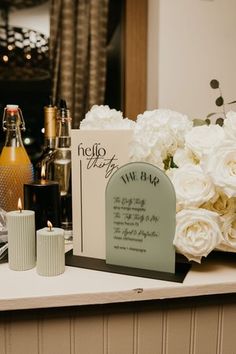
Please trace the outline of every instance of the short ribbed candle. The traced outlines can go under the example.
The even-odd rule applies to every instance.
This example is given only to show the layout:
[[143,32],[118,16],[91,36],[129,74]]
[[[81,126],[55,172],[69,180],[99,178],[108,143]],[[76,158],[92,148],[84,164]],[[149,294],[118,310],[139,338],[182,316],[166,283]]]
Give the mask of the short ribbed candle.
[[55,276],[60,274],[64,272],[65,268],[65,255],[64,234],[64,230],[60,228],[50,228],[46,227],[37,231],[37,265],[36,269],[38,274],[44,276]]
[[26,270],[30,269],[34,267],[36,263],[35,248],[35,216],[34,211],[28,210],[16,211],[7,212],[8,243],[8,250],[9,268],[13,270],[20,271]]

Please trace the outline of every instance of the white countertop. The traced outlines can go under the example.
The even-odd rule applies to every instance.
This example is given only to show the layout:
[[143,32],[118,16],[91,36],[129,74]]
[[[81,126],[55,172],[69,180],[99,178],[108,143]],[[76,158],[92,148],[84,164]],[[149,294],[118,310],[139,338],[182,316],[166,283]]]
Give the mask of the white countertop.
[[143,300],[166,299],[204,295],[236,293],[236,254],[234,259],[224,261],[211,259],[201,264],[194,264],[188,273],[183,283],[170,282],[158,280],[101,272],[97,271],[66,266],[65,272],[59,276],[53,277],[45,277],[39,276],[36,272],[36,268],[26,271],[14,271],[10,270],[7,263],[0,265],[0,277],[1,281],[0,300],[0,310],[30,309],[95,304],[102,304]]

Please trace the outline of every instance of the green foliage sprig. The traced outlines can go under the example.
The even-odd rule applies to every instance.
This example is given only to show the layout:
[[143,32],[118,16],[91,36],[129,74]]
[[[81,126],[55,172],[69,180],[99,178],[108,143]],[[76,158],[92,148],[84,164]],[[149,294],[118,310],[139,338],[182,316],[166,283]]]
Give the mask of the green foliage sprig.
[[223,126],[224,122],[225,117],[226,119],[226,105],[236,104],[236,100],[229,102],[225,103],[219,81],[216,79],[212,79],[210,82],[210,87],[213,89],[218,89],[219,91],[219,96],[215,99],[215,103],[217,107],[222,107],[222,111],[220,112],[214,112],[210,113],[207,115],[205,120],[199,119],[195,119],[193,120],[194,124],[194,126],[201,125],[205,125],[205,124],[209,125],[213,122],[211,122],[211,118],[216,115],[220,115],[221,116],[216,119],[215,124],[222,126]]

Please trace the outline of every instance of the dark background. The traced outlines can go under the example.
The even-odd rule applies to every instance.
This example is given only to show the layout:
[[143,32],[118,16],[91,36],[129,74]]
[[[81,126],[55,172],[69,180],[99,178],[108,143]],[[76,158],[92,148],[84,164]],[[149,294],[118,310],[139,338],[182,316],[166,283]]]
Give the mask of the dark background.
[[[44,61],[43,73],[41,77],[38,73],[34,76],[34,71],[40,68],[41,62],[34,59],[34,66],[30,68],[32,72],[27,76],[24,71],[25,64],[16,59],[14,64],[17,68],[11,67],[3,62],[2,58],[6,48],[6,41],[2,40],[0,31],[0,117],[2,120],[3,110],[7,104],[18,104],[22,111],[26,125],[26,131],[22,133],[25,146],[32,162],[36,161],[41,152],[43,143],[43,135],[41,131],[43,127],[43,107],[48,104],[50,93],[51,82],[50,78],[49,61],[48,59],[46,66]],[[124,1],[109,0],[109,12],[107,42],[107,78],[104,104],[108,104],[112,108],[122,111],[122,18]],[[5,140],[5,135],[1,127],[0,130],[0,152]],[[12,73],[16,69],[17,73],[17,78]],[[3,30],[2,24],[0,24]]]

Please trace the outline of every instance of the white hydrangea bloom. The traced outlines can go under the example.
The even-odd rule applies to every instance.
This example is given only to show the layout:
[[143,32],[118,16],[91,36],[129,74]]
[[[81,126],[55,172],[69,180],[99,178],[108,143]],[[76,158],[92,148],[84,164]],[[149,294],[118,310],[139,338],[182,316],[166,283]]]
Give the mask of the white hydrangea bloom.
[[80,122],[80,130],[116,130],[133,129],[135,125],[135,122],[130,120],[127,118],[123,118],[122,112],[115,109],[111,109],[108,105],[94,105],[86,114],[84,119]]
[[174,154],[178,147],[183,146],[185,133],[192,127],[192,123],[186,116],[174,111],[163,109],[157,109],[152,111],[146,111],[142,114],[138,115],[133,138],[131,145],[131,158],[134,162],[136,160],[138,161],[140,157],[138,153],[132,145],[136,146],[139,145],[143,147],[148,145],[149,151],[149,155],[145,157],[152,163],[157,163],[151,158],[155,156],[160,155],[163,162],[168,156],[171,156]]

